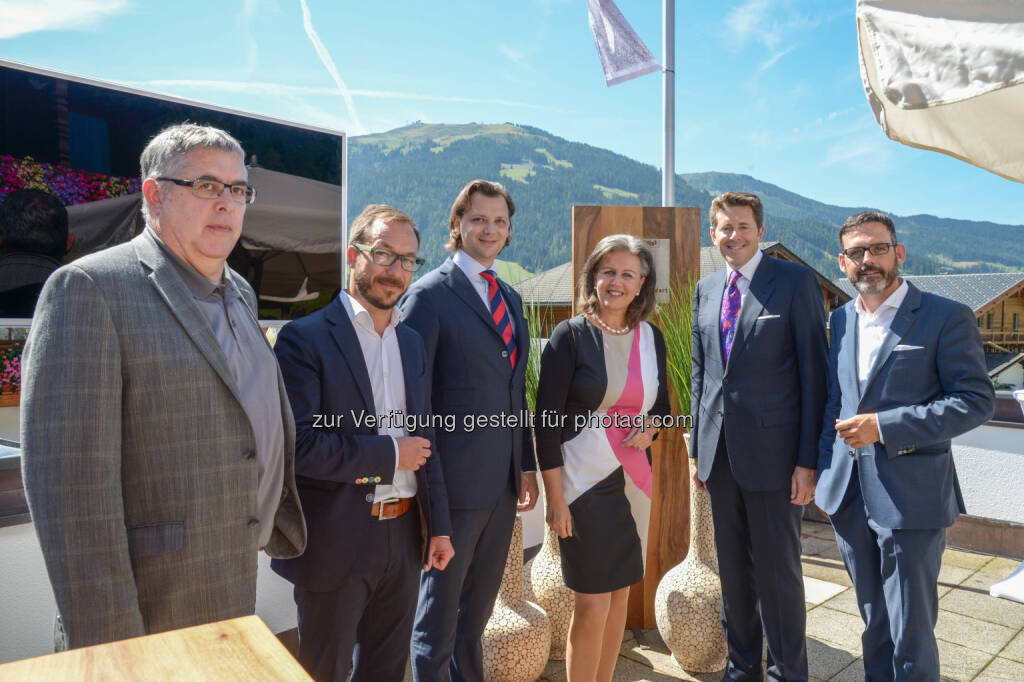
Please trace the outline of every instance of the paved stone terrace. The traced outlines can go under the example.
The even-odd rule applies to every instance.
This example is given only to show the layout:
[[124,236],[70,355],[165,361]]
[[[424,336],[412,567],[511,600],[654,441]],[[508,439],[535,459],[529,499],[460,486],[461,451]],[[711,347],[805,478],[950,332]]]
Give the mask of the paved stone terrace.
[[[1020,564],[1016,560],[948,549],[944,555],[939,582],[940,610],[936,631],[940,652],[942,680],[958,681],[1024,681],[1024,604],[988,596],[990,585],[1007,577]],[[850,581],[843,566],[829,524],[805,520],[803,532],[803,559],[808,613],[807,624],[809,669],[812,681],[855,682],[864,680],[859,637],[863,628]],[[691,676],[676,666],[656,629],[641,632],[644,646],[627,630],[615,674],[615,680],[663,682],[678,680],[719,681],[722,673]],[[564,662],[550,662],[541,679],[551,682],[565,682]]]

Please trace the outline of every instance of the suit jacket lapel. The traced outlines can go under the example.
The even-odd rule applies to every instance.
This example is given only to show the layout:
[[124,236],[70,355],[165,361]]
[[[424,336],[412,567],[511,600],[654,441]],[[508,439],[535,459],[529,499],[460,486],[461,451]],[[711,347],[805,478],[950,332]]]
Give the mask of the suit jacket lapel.
[[920,291],[908,282],[908,290],[903,302],[898,309],[884,338],[866,381],[863,394],[866,395],[872,384],[895,347],[906,333],[913,322],[916,312],[920,305],[921,297]]
[[352,322],[349,318],[348,313],[340,299],[336,297],[329,305],[324,317],[331,325],[331,334],[341,351],[341,355],[348,366],[361,396],[366,410],[372,414],[376,409],[370,381],[361,347]]
[[833,314],[842,314],[843,325],[841,338],[831,340],[832,343],[840,343],[840,348],[837,360],[837,373],[843,395],[850,396],[859,396],[858,359],[858,326],[857,315],[853,299]]
[[209,323],[192,299],[192,294],[176,270],[174,265],[163,252],[160,246],[152,242],[152,238],[144,232],[132,240],[140,262],[150,271],[148,277],[184,329],[239,403],[242,403],[237,386],[228,366],[226,357],[212,332]]
[[745,346],[745,339],[749,336],[756,321],[764,309],[765,304],[774,292],[774,285],[775,269],[770,257],[763,253],[761,261],[755,272],[746,296],[743,301],[729,359],[729,365],[733,364],[735,358],[742,353]]
[[396,330],[402,366],[406,401],[406,414],[417,415],[423,412],[424,405],[421,404],[422,393],[420,384],[422,380],[420,376],[410,374],[411,368],[420,364],[413,361],[418,349],[410,335],[406,333],[407,329],[401,322]]
[[[396,332],[402,364],[406,405],[405,414],[418,418],[426,412],[422,399],[423,395],[422,377],[409,372],[414,368],[424,369],[419,362],[413,360],[420,351],[422,341],[417,342],[416,338],[406,326],[400,323],[396,328]],[[430,484],[426,466],[422,466],[413,473],[417,483],[416,498],[417,506],[420,513],[421,556],[426,562],[429,540],[433,531],[432,511],[430,501]],[[426,435],[418,424],[412,433],[422,436]],[[436,439],[432,446],[436,446]]]
[[701,307],[700,319],[696,323],[701,327],[706,338],[714,340],[714,352],[705,355],[705,362],[713,362],[715,367],[719,369],[718,376],[723,375],[725,370],[721,350],[721,336],[720,323],[726,280],[726,270],[719,270],[708,276],[707,286],[703,288],[706,294]]
[[484,303],[464,272],[450,259],[450,258],[442,267],[442,272],[448,275],[445,282],[454,293],[476,314],[485,322],[487,327],[492,330],[496,337],[502,340],[490,312],[486,307]]

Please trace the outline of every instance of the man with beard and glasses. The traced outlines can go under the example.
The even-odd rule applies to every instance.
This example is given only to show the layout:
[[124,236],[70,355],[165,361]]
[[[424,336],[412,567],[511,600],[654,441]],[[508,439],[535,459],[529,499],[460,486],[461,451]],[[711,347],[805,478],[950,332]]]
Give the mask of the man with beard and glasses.
[[906,256],[905,245],[897,243],[892,218],[875,210],[852,215],[840,230],[839,264],[860,295],[832,314],[828,397],[819,449],[817,503],[830,517],[844,562],[853,581],[860,612],[866,625],[862,638],[865,677],[871,680],[939,680],[939,658],[934,632],[938,608],[937,579],[945,543],[945,530],[965,510],[951,451],[951,439],[987,421],[994,413],[994,390],[986,374],[982,345],[973,312],[962,304],[919,290],[898,275]]
[[346,680],[376,682],[401,681],[405,672],[421,571],[443,570],[454,555],[445,483],[438,458],[431,456],[434,432],[430,425],[430,384],[423,341],[418,333],[400,321],[395,305],[424,261],[417,257],[420,236],[411,217],[388,205],[370,205],[353,221],[346,258],[351,271],[348,288],[324,309],[286,325],[274,345],[296,421],[296,479],[309,531],[309,543],[302,557],[272,563],[273,570],[293,583],[298,612],[299,660],[316,681]]

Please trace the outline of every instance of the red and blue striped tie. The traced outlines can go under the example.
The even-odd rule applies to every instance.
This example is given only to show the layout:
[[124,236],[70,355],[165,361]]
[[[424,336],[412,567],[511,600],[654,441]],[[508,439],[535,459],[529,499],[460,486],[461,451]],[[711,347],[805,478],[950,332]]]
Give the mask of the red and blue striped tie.
[[518,351],[515,337],[512,327],[510,316],[500,293],[495,272],[491,270],[483,270],[480,275],[488,282],[488,295],[490,312],[498,330],[508,350],[511,365],[515,367],[518,355]]

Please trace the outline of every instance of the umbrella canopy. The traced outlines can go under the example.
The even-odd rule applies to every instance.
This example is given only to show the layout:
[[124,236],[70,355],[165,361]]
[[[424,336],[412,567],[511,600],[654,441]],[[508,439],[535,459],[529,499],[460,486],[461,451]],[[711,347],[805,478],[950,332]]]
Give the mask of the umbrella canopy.
[[[307,292],[326,291],[330,293],[340,286],[341,186],[260,168],[249,168],[249,181],[257,190],[257,201],[246,209],[242,236],[229,262],[254,285],[260,295],[273,297],[277,300],[310,298]],[[68,260],[129,240],[144,228],[140,211],[142,196],[136,193],[116,198],[68,207],[69,229],[75,236],[75,247]]]
[[857,19],[861,73],[868,100],[881,127],[891,139],[912,146],[942,152],[1015,181],[1024,182],[1024,135],[1020,134],[1024,103],[1024,3],[995,0],[858,0]]

